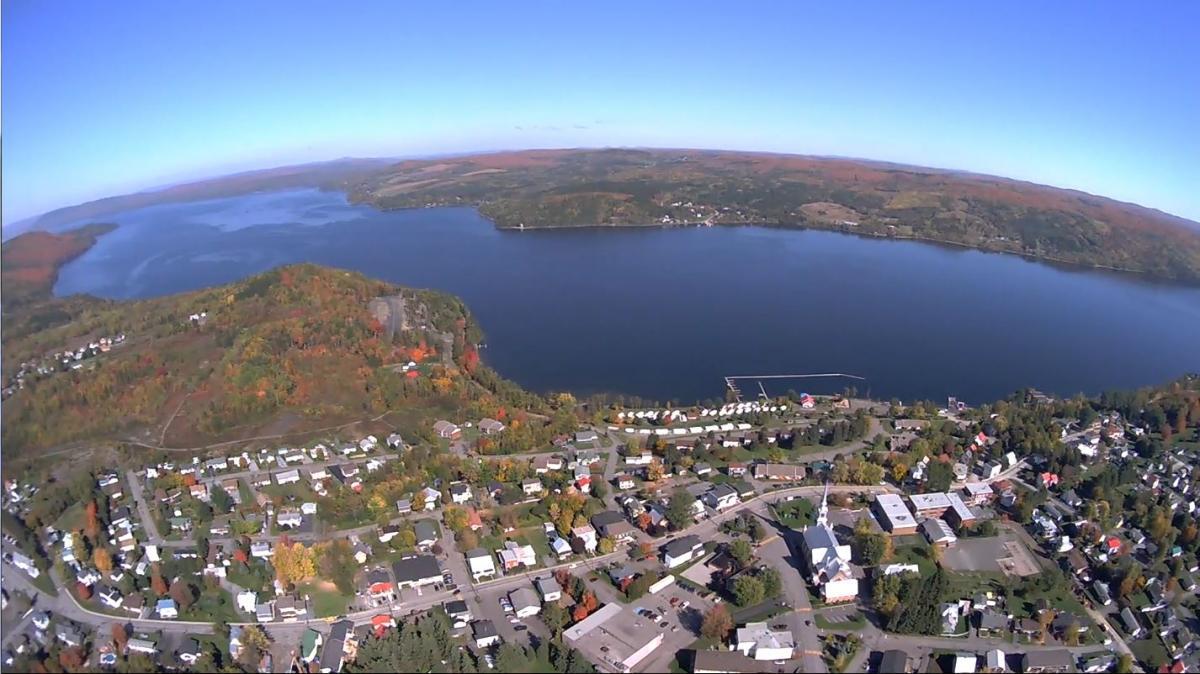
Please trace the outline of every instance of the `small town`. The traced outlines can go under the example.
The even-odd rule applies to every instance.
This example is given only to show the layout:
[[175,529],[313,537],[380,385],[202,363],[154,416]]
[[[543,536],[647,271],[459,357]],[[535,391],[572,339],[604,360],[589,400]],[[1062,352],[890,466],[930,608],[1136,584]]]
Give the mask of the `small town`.
[[547,446],[507,455],[480,452],[511,429],[498,418],[438,420],[428,427],[311,444],[169,460],[88,475],[49,494],[35,483],[4,482],[4,666],[20,668],[39,652],[80,667],[210,671],[220,662],[265,672],[380,671],[412,640],[431,639],[457,670],[531,671],[530,661],[555,671],[811,672],[818,671],[945,672],[1194,671],[1200,664],[1196,626],[1197,527],[1193,492],[1200,453],[1191,409],[1155,411],[1132,421],[1121,405],[1048,419],[1057,437],[1033,438],[1014,426],[1020,417],[1046,414],[1056,401],[1032,391],[1021,407],[972,408],[951,398],[944,407],[803,394],[712,408],[612,409]]

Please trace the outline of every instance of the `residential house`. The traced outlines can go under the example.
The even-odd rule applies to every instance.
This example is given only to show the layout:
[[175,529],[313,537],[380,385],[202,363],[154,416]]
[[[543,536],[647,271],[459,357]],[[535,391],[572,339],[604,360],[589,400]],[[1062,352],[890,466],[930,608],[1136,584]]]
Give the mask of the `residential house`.
[[574,435],[574,441],[577,443],[594,443],[598,441],[598,435],[594,430],[586,429],[584,430],[576,431]]
[[1129,607],[1124,607],[1119,614],[1122,625],[1126,632],[1134,639],[1140,638],[1144,631],[1143,627],[1137,617]]
[[703,541],[698,536],[688,535],[676,539],[668,543],[663,547],[664,563],[669,570],[687,563],[703,555],[704,549]]
[[721,511],[734,506],[740,502],[740,498],[736,489],[728,484],[717,484],[704,494],[703,499],[705,505],[717,511]]
[[768,463],[759,463],[754,465],[754,475],[755,479],[777,481],[800,481],[805,479],[806,471],[804,466],[788,464]]
[[506,541],[503,548],[496,552],[502,569],[509,572],[519,567],[529,568],[536,565],[536,553],[532,545],[521,545],[513,541]]
[[468,604],[462,600],[454,600],[445,603],[443,607],[448,616],[456,623],[467,623],[473,618]]
[[889,650],[882,653],[879,666],[877,671],[895,674],[908,674],[912,671],[909,665],[909,657],[906,652],[899,650]]
[[543,489],[541,481],[535,478],[530,478],[522,481],[521,486],[525,495],[535,495],[541,493]]
[[298,510],[281,510],[276,516],[276,521],[279,526],[285,528],[298,528],[303,522],[303,516]]
[[496,568],[491,555],[481,548],[477,548],[469,551],[465,554],[472,577],[477,582],[482,578],[496,575]]
[[256,541],[251,543],[251,556],[255,558],[264,559],[271,557],[274,553],[270,541]]
[[285,485],[299,482],[300,478],[300,473],[298,469],[290,469],[273,474],[277,485]]
[[516,618],[525,618],[535,615],[541,611],[541,603],[536,592],[532,589],[528,587],[522,587],[512,591],[508,595],[509,600],[513,607]]
[[996,495],[990,484],[981,482],[967,482],[962,489],[962,495],[964,499],[968,504],[980,506],[985,505],[991,502]]
[[478,427],[484,435],[491,435],[502,432],[507,427],[503,423],[497,420],[489,418],[484,418],[478,423]]
[[635,486],[635,482],[632,476],[623,473],[616,476],[615,480],[617,488],[624,490],[633,489]]
[[635,528],[618,513],[613,511],[605,511],[594,515],[591,519],[591,523],[601,537],[606,537],[618,542],[632,540],[635,535]]
[[495,645],[500,642],[500,637],[492,621],[488,620],[479,620],[472,623],[472,634],[477,648],[484,649]]
[[394,586],[391,577],[385,569],[379,568],[367,570],[365,576],[365,580],[368,597],[377,600],[394,598]]
[[455,440],[461,437],[462,431],[457,425],[445,420],[438,420],[434,425],[434,432],[439,438]]
[[178,607],[174,600],[169,598],[159,599],[156,605],[156,614],[159,619],[176,619],[178,616]]
[[472,498],[472,492],[468,484],[461,482],[452,482],[449,487],[452,503],[461,504],[469,502]]
[[442,573],[436,558],[429,555],[418,555],[405,557],[392,563],[392,568],[394,577],[398,588],[417,588],[441,581]]
[[562,594],[562,589],[557,580],[552,577],[540,577],[534,580],[534,584],[541,596],[543,602],[547,603],[561,600]]
[[426,519],[415,522],[414,527],[414,531],[416,538],[416,544],[418,548],[423,551],[427,551],[437,543],[439,537],[437,525],[432,521]]
[[731,463],[727,465],[726,470],[727,474],[731,477],[741,477],[745,475],[747,471],[747,466],[743,463]]
[[307,628],[302,635],[298,656],[302,663],[311,664],[317,660],[324,641],[324,636],[312,628]]
[[1066,672],[1074,670],[1074,659],[1069,650],[1063,649],[1028,651],[1023,655],[1022,664],[1022,670],[1028,674],[1044,674]]
[[596,530],[590,525],[582,525],[584,526],[574,527],[571,531],[572,537],[582,542],[586,552],[590,553],[594,553],[598,546],[598,540]]
[[1009,616],[991,609],[978,612],[978,635],[985,638],[992,637],[1002,637],[1009,627]]

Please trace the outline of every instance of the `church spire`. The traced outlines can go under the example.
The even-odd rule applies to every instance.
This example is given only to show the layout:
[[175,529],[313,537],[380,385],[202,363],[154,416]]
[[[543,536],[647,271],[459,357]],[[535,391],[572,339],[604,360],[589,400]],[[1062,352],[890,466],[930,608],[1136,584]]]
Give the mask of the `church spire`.
[[822,501],[819,508],[816,522],[817,526],[827,526],[828,504],[829,483],[826,481]]

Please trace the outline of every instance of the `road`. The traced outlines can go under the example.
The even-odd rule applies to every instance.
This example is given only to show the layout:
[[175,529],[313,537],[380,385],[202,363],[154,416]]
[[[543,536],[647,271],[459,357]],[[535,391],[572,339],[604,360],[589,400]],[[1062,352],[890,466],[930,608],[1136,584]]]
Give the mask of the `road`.
[[131,495],[135,502],[143,525],[150,543],[156,545],[160,545],[164,542],[145,499],[141,483],[134,471],[126,470],[126,479],[130,487]]

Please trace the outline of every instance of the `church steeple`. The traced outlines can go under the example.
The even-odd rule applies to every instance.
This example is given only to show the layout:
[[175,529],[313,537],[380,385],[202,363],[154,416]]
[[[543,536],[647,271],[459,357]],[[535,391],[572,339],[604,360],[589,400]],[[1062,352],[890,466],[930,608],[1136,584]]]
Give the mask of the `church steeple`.
[[825,487],[821,504],[818,510],[816,522],[817,526],[827,526],[828,504],[828,500],[829,484],[827,480]]

